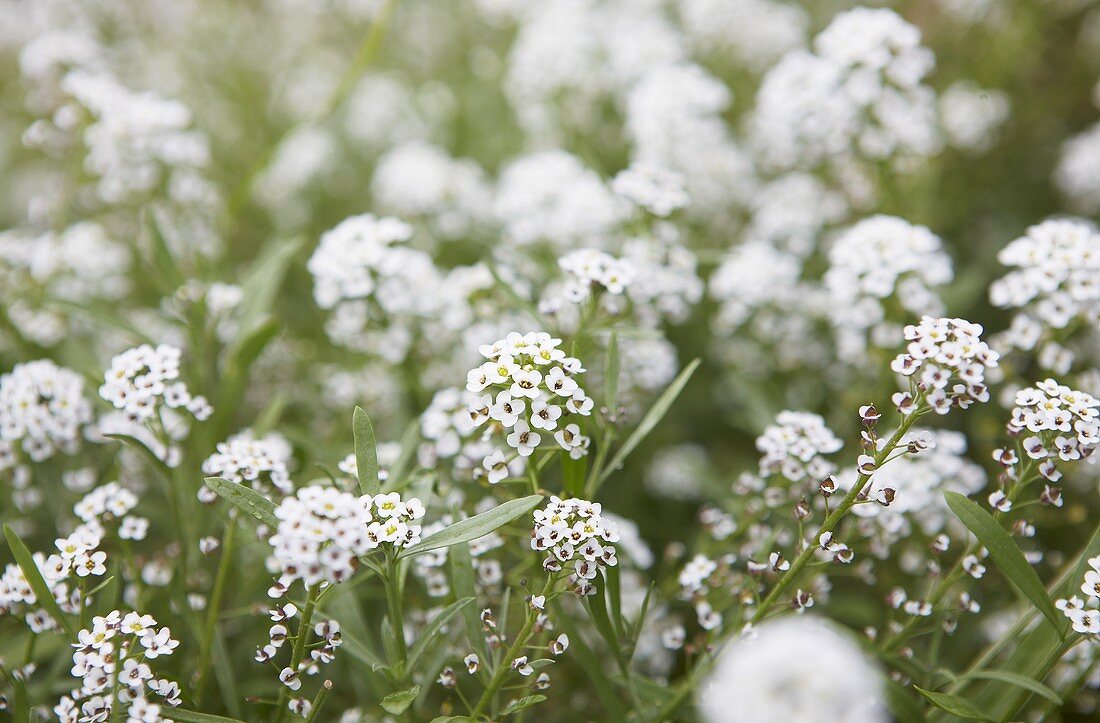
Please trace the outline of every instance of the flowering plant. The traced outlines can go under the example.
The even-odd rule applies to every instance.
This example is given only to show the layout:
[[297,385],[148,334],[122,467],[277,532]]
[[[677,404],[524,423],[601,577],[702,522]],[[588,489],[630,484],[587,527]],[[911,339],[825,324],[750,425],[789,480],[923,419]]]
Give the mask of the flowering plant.
[[267,0],[263,2],[2,0],[0,7],[0,595],[0,719],[80,723],[625,721],[735,723],[1094,719],[1100,709],[1100,126],[1099,10],[1080,0],[899,0],[890,4],[793,0]]

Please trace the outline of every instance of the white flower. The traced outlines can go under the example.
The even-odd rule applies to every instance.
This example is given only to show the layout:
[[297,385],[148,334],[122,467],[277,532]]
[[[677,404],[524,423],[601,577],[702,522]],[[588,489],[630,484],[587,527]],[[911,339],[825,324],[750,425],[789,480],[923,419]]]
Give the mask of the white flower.
[[511,447],[515,448],[520,455],[525,457],[530,456],[541,441],[541,437],[538,433],[531,431],[531,427],[526,421],[520,420],[515,423],[512,433],[508,435],[507,442]]

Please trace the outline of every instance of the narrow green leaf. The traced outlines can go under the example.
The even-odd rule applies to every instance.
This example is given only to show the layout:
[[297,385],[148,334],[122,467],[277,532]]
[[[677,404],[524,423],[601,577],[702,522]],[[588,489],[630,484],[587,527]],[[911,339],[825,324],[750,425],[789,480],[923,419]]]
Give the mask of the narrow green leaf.
[[76,640],[77,636],[77,631],[62,611],[40,571],[30,551],[11,527],[5,524],[3,530],[13,557],[21,569],[33,592],[38,604],[42,606],[67,634],[71,641]]
[[[468,545],[455,545],[448,550],[448,558],[450,566],[452,587],[456,596],[465,597],[476,597],[476,576],[469,551]],[[484,656],[488,654],[485,645],[485,638],[480,623],[476,606],[466,606],[461,610],[469,644],[473,650]]]
[[166,214],[163,208],[155,207],[152,212],[146,214],[147,237],[149,241],[150,250],[153,265],[164,284],[164,288],[170,290],[178,289],[185,284],[185,280],[171,251],[169,246],[165,229],[170,226],[166,218]]
[[894,719],[901,723],[925,723],[927,718],[921,706],[906,691],[901,685],[894,681],[886,679],[884,687],[887,706]]
[[587,597],[588,609],[593,622],[597,630],[610,647],[615,657],[619,657],[619,640],[616,630],[610,620],[607,608],[606,590],[607,586],[605,577],[604,584],[596,586],[596,594],[591,596]]
[[252,427],[257,436],[261,436],[265,435],[273,430],[280,420],[289,400],[285,392],[279,390],[274,392],[263,409],[257,417]]
[[576,459],[571,458],[568,454],[564,453],[561,455],[562,461],[563,486],[566,492],[573,496],[582,496],[588,461],[587,456]]
[[519,712],[548,699],[546,696],[537,694],[523,697],[510,703],[502,712],[501,715],[510,715]]
[[375,434],[367,413],[361,407],[356,406],[353,413],[353,426],[354,448],[357,471],[361,493],[365,495],[376,495],[380,493],[380,485],[378,475],[378,464]]
[[957,492],[946,492],[946,498],[949,506],[955,514],[978,539],[1010,582],[1024,594],[1051,623],[1058,630],[1061,620],[1052,603],[1041,580],[1008,534],[994,518],[976,503]]
[[299,237],[270,245],[252,265],[250,272],[242,281],[242,302],[238,310],[240,328],[244,334],[250,333],[271,310],[276,296],[291,262],[304,245],[304,239]]
[[607,583],[607,597],[610,607],[610,613],[611,621],[618,637],[621,641],[625,628],[622,616],[621,603],[621,582],[620,578],[619,567],[617,566],[604,567],[604,576]]
[[437,549],[451,546],[477,539],[528,513],[539,505],[545,498],[541,495],[532,495],[506,502],[488,511],[457,522],[430,536],[414,546],[405,548],[398,555],[399,559],[413,556]]
[[421,634],[411,649],[406,666],[408,670],[416,670],[416,664],[421,657],[435,640],[443,626],[461,610],[474,601],[475,597],[464,597],[452,603],[434,617]]
[[162,714],[166,719],[183,723],[244,723],[237,719],[187,710],[186,709],[166,707],[162,709]]
[[250,488],[219,477],[206,477],[205,484],[227,501],[254,518],[272,528],[278,528],[278,521],[275,515],[276,506],[273,502]]
[[439,716],[432,719],[430,723],[465,723],[474,721],[474,719],[466,716]]
[[381,702],[382,708],[393,715],[400,715],[405,712],[415,699],[419,693],[420,689],[420,685],[414,685],[408,689],[392,693],[384,697]]
[[1061,698],[1053,689],[1038,681],[1020,674],[1003,670],[979,670],[959,677],[962,679],[978,679],[993,680],[1007,683],[1024,689],[1041,696],[1059,705],[1063,705]]
[[925,690],[917,686],[912,686],[918,691],[936,707],[958,717],[977,720],[990,720],[981,713],[975,706],[965,699],[953,695]]
[[156,341],[131,322],[117,315],[107,308],[87,301],[78,303],[63,299],[51,299],[46,302],[69,313],[83,315],[110,328],[126,333],[136,342],[155,345]]
[[166,473],[170,473],[170,469],[163,460],[158,457],[151,449],[138,439],[130,435],[119,433],[108,433],[103,435],[110,439],[121,442],[138,450],[157,468]]
[[609,464],[602,471],[596,485],[598,487],[611,474],[621,468],[626,458],[658,424],[668,411],[700,364],[700,359],[694,359],[661,394],[631,434],[619,448]]
[[613,331],[610,336],[606,353],[605,366],[605,380],[606,404],[609,411],[614,414],[618,406],[618,388],[620,369],[620,365],[617,333]]

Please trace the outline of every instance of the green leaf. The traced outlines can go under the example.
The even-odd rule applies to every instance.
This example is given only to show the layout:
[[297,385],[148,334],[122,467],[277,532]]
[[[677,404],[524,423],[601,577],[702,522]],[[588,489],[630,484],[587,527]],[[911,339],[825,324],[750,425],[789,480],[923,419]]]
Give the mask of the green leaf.
[[420,685],[414,685],[405,690],[392,693],[384,697],[381,702],[382,708],[393,715],[400,715],[406,711],[416,698],[420,690]]
[[609,475],[621,468],[626,458],[658,424],[668,411],[700,364],[700,359],[694,359],[661,394],[631,434],[620,447],[610,462],[601,472],[596,484],[597,489]]
[[27,547],[11,527],[5,524],[3,530],[13,557],[21,569],[35,596],[37,603],[43,607],[68,635],[70,640],[77,640],[77,631],[62,611]]
[[571,458],[567,453],[562,453],[562,460],[563,488],[571,495],[580,497],[583,493],[584,483],[587,470],[587,456],[576,459]]
[[617,333],[613,331],[610,336],[606,353],[605,366],[605,389],[606,395],[605,402],[610,413],[614,415],[618,405],[618,388],[620,369],[620,365]]
[[936,707],[958,717],[977,720],[990,720],[981,713],[975,706],[965,699],[953,695],[925,690],[917,686],[912,686],[918,691]]
[[519,712],[548,699],[546,696],[536,694],[523,697],[511,703],[502,711],[501,715],[510,715]]
[[919,704],[906,692],[904,688],[895,681],[887,679],[884,686],[887,706],[893,717],[900,723],[924,723],[927,717]]
[[353,427],[354,447],[357,471],[361,493],[365,495],[376,495],[380,493],[380,485],[378,475],[378,466],[375,434],[367,413],[361,407],[356,406],[353,413]]
[[164,229],[169,226],[164,209],[159,207],[154,207],[151,212],[146,212],[146,225],[153,265],[164,284],[164,288],[173,291],[179,288],[185,284],[185,280],[170,249]]
[[980,670],[960,676],[962,680],[971,679],[978,679],[993,680],[1007,683],[1024,689],[1041,696],[1059,705],[1063,705],[1061,698],[1053,689],[1038,681],[1020,674],[1003,670]]
[[[450,565],[452,587],[456,596],[467,597],[476,597],[476,574],[473,567],[468,545],[456,545],[448,550],[448,558]],[[487,650],[485,646],[485,638],[475,606],[468,606],[461,609],[468,640],[472,648],[482,656],[487,655]]]
[[1058,630],[1061,621],[1041,580],[1008,534],[993,517],[976,503],[957,492],[947,492],[945,495],[949,506],[955,514],[978,539],[1010,582],[1021,591],[1052,624]]
[[604,568],[604,577],[607,583],[607,590],[606,594],[610,607],[611,621],[614,626],[617,636],[621,639],[625,628],[623,622],[621,606],[621,583],[619,569],[617,565]]
[[108,433],[103,435],[110,439],[121,442],[138,450],[157,468],[166,473],[171,473],[165,462],[156,455],[151,449],[138,439],[130,435],[119,433]]
[[474,719],[466,716],[439,716],[432,719],[430,723],[462,723],[475,721]]
[[421,634],[411,649],[406,667],[409,670],[415,670],[418,660],[435,640],[441,629],[454,615],[474,601],[475,597],[464,597],[449,605],[434,617]]
[[304,238],[296,238],[270,245],[251,266],[251,270],[241,283],[242,293],[242,301],[238,309],[240,329],[245,334],[250,333],[269,312],[291,262],[304,245]]
[[166,719],[183,723],[243,723],[237,719],[176,708],[164,707],[162,710],[162,714]]
[[221,497],[252,517],[274,529],[278,527],[278,521],[275,515],[276,506],[273,502],[250,488],[219,477],[207,477],[204,482]]
[[619,656],[619,640],[615,629],[608,615],[606,595],[606,577],[603,585],[596,585],[596,594],[591,596],[587,597],[588,607],[592,620],[597,630],[611,648],[615,657]]
[[432,535],[413,546],[402,549],[398,556],[399,559],[413,556],[437,549],[456,545],[477,539],[503,526],[536,508],[545,498],[541,495],[532,495],[506,502],[490,510],[455,523]]
[[62,299],[49,299],[47,303],[67,312],[82,315],[100,323],[109,328],[113,328],[129,335],[135,342],[155,345],[156,341],[131,322],[117,315],[107,308],[90,302],[84,302],[78,303]]

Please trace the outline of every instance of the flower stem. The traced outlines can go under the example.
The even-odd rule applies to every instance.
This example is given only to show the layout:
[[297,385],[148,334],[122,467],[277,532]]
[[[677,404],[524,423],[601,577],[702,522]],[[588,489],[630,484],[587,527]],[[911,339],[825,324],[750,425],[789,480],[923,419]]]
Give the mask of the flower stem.
[[[495,670],[489,684],[479,699],[471,714],[471,718],[476,718],[483,713],[503,683],[512,662],[527,643],[538,617],[536,613],[527,606],[525,623]],[[550,593],[555,579],[551,575],[547,580],[540,594],[544,597]]]
[[213,641],[221,611],[222,599],[226,582],[233,562],[235,534],[237,526],[236,515],[231,514],[226,526],[221,545],[221,556],[217,570],[214,584],[208,604],[198,667],[198,674],[193,695],[195,703],[200,705],[208,675],[213,645]]
[[[309,636],[311,621],[320,590],[320,583],[309,588],[307,599],[302,613],[294,640],[290,665],[291,670],[297,672],[304,656],[306,641]],[[282,720],[287,709],[287,700],[289,696],[289,688],[283,685],[278,698],[276,715],[275,719],[276,723]]]
[[[783,593],[790,588],[796,580],[798,574],[812,558],[816,549],[816,541],[811,541],[792,562],[789,570],[783,574],[761,603],[750,620],[754,624],[760,622]],[[826,532],[834,532],[843,518],[854,505],[873,473],[859,475],[856,481],[837,507],[827,516],[817,534],[819,536]],[[875,453],[874,458],[876,471],[912,426],[920,415],[919,410],[903,418],[900,425],[883,448]]]

